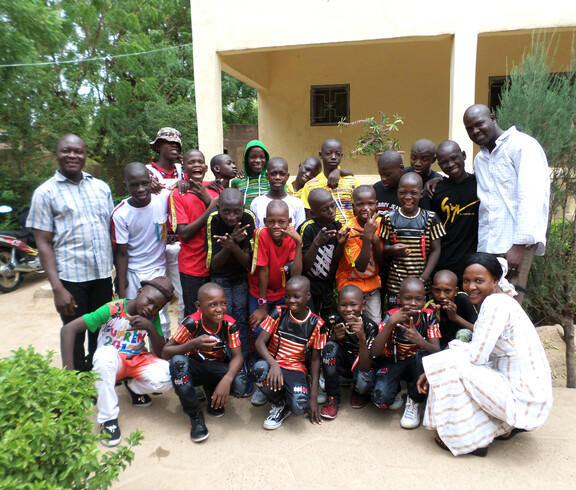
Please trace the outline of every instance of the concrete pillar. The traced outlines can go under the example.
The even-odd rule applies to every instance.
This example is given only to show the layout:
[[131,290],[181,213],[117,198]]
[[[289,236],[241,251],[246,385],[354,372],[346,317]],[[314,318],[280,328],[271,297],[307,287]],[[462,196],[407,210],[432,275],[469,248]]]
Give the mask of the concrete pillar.
[[[207,163],[212,156],[223,152],[223,131],[222,108],[221,77],[221,63],[212,42],[213,31],[211,33],[212,19],[205,18],[206,22],[195,22],[193,31],[195,96],[196,102],[196,111],[199,149],[204,153]],[[191,1],[191,15],[202,17],[203,13],[197,1]]]
[[478,34],[467,25],[465,30],[456,32],[453,37],[450,76],[450,101],[449,124],[449,138],[459,143],[462,149],[467,154],[466,165],[467,172],[473,170],[473,143],[469,138],[462,122],[463,115],[466,109],[475,102],[476,64],[477,56]]

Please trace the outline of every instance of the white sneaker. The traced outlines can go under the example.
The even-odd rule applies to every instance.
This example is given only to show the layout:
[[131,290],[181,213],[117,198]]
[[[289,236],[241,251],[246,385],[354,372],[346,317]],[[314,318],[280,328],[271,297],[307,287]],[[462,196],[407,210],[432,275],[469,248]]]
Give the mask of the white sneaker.
[[415,402],[408,396],[406,400],[406,405],[404,413],[402,418],[400,422],[401,427],[408,429],[413,429],[417,428],[420,424],[420,403]]
[[264,429],[271,430],[277,429],[281,426],[283,422],[291,413],[287,406],[285,404],[281,405],[275,405],[273,404],[269,415],[266,419],[263,424]]
[[402,392],[399,392],[396,396],[394,401],[388,408],[391,410],[397,410],[403,406],[404,401],[402,396]]

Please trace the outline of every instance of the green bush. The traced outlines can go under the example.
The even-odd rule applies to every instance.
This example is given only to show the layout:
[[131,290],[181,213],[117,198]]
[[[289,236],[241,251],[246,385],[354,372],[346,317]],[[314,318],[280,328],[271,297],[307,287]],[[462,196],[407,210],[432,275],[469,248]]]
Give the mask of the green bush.
[[52,352],[45,356],[35,352],[30,345],[27,349],[18,349],[13,356],[0,359],[0,488],[20,489],[35,488],[108,488],[121,472],[135,458],[131,448],[141,442],[142,436],[140,432],[134,432],[127,438],[128,444],[102,454],[98,446],[101,436],[95,433],[93,420],[93,397],[97,395],[94,385],[95,374],[63,370],[51,366]]

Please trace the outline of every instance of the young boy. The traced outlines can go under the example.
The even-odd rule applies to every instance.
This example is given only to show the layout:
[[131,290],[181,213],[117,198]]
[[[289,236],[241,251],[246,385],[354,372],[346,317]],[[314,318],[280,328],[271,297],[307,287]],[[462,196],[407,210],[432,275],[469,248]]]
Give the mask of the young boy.
[[204,247],[205,237],[205,227],[208,216],[216,206],[218,194],[203,186],[203,179],[207,169],[203,154],[198,150],[189,150],[184,156],[184,167],[189,181],[189,191],[183,194],[176,188],[172,193],[170,199],[170,216],[173,229],[177,232],[181,242],[181,250],[179,256],[179,268],[184,300],[186,317],[195,311],[198,289],[209,280],[209,270],[206,265],[206,252]]
[[236,177],[238,173],[236,164],[228,154],[217,154],[210,161],[210,169],[214,175],[215,180],[207,184],[207,187],[219,193],[230,186],[230,181]]
[[304,207],[300,199],[288,194],[285,189],[287,181],[289,177],[288,164],[285,159],[278,157],[273,157],[268,162],[266,173],[266,179],[268,180],[270,189],[268,193],[255,197],[250,205],[250,209],[256,217],[257,222],[255,226],[259,227],[264,225],[264,219],[266,215],[266,209],[268,204],[275,199],[283,200],[288,205],[289,209],[290,218],[294,228],[298,228],[305,220],[305,214]]
[[236,320],[238,327],[243,355],[245,359],[250,355],[251,339],[248,321],[248,289],[247,272],[250,268],[251,254],[251,238],[254,234],[255,228],[255,218],[252,212],[243,208],[243,195],[238,189],[226,188],[221,192],[217,206],[217,211],[213,211],[208,218],[206,228],[206,243],[207,259],[206,264],[210,271],[210,280],[222,287],[225,293],[227,305],[227,314]]
[[[264,422],[263,427],[270,430],[279,428],[290,413],[296,416],[308,412],[312,423],[321,423],[317,399],[320,369],[320,354],[326,343],[326,335],[323,328],[323,321],[311,312],[307,305],[310,295],[310,284],[307,278],[300,276],[294,276],[286,283],[286,306],[276,306],[262,325],[262,332],[256,342],[256,348],[262,359],[256,362],[254,369],[255,380],[260,389],[272,403],[270,414]],[[307,348],[311,349],[311,383],[308,385],[305,355]]]
[[400,204],[398,198],[398,186],[400,179],[404,173],[404,167],[401,154],[394,150],[387,150],[379,157],[377,165],[378,170],[381,180],[373,185],[378,203],[377,208],[380,215],[387,211],[400,208]]
[[[302,238],[291,225],[287,203],[281,200],[273,200],[268,204],[265,222],[265,226],[257,229],[254,233],[252,266],[248,278],[250,292],[249,301],[249,321],[252,327],[254,340],[258,337],[261,331],[260,325],[273,310],[276,305],[284,304],[285,287],[288,276],[300,275],[302,271]],[[256,390],[250,401],[257,406],[265,404],[267,399],[260,390]]]
[[[437,172],[431,170],[431,165],[436,161],[436,146],[431,140],[425,139],[418,139],[412,146],[410,154],[410,162],[411,166],[405,169],[405,173],[412,172],[417,173],[421,178],[424,186],[429,180],[443,177]],[[423,209],[430,209],[430,203],[428,195],[426,193],[421,197],[420,206]]]
[[469,342],[472,337],[473,328],[478,316],[478,313],[466,294],[458,291],[457,282],[457,277],[451,270],[439,270],[434,276],[432,291],[434,299],[427,304],[426,307],[434,310],[437,318],[438,318],[441,335],[440,346],[442,350],[448,347],[448,343],[455,338]]
[[170,361],[170,372],[173,385],[182,405],[183,411],[190,417],[191,423],[190,435],[193,442],[201,442],[209,436],[195,386],[203,385],[207,402],[207,413],[215,417],[222,417],[230,394],[238,398],[244,394],[247,384],[247,379],[245,373],[238,374],[243,362],[237,325],[234,319],[226,314],[227,305],[224,290],[216,283],[207,283],[198,290],[197,311],[184,319],[176,334],[164,347],[163,357]]
[[476,251],[478,240],[478,222],[479,200],[477,194],[476,176],[465,171],[465,163],[466,155],[455,141],[445,141],[438,146],[437,153],[439,164],[442,170],[448,177],[441,180],[436,187],[434,195],[431,199],[431,209],[436,212],[445,229],[446,233],[441,240],[441,251],[436,270],[447,269],[453,271],[457,276],[462,277],[461,264],[466,256]]
[[426,301],[424,285],[418,279],[411,277],[402,281],[399,293],[399,302],[401,306],[388,311],[379,327],[379,331],[370,349],[370,353],[375,360],[375,382],[371,398],[378,408],[387,408],[391,406],[400,390],[400,382],[403,378],[408,384],[408,394],[405,411],[400,423],[404,429],[415,429],[420,423],[420,404],[425,401],[426,396],[418,393],[417,380],[423,372],[422,357],[428,353],[438,352],[440,348],[439,339],[440,333],[434,311],[430,309],[423,309]]
[[323,188],[330,191],[337,205],[336,218],[343,226],[348,221],[354,217],[352,201],[352,193],[358,184],[356,178],[352,176],[340,176],[336,187],[330,188],[328,180],[332,172],[339,172],[339,166],[342,159],[342,144],[336,139],[328,139],[323,142],[319,155],[323,165],[323,171],[305,184],[301,196],[302,201],[306,209],[310,209],[308,196],[312,189],[319,188]]
[[159,276],[149,281],[143,281],[135,299],[120,299],[107,303],[95,311],[78,318],[61,328],[61,347],[63,366],[67,369],[73,369],[73,356],[74,341],[76,334],[87,331],[98,332],[98,345],[94,358],[94,370],[100,377],[95,383],[98,394],[97,406],[98,410],[97,421],[101,425],[100,432],[108,438],[101,440],[104,445],[110,447],[118,445],[122,439],[118,423],[119,407],[115,387],[116,381],[131,378],[125,385],[131,397],[133,407],[148,407],[153,402],[147,394],[159,392],[163,393],[171,389],[169,367],[168,363],[145,350],[145,339],[148,335],[155,352],[162,352],[165,342],[161,328],[158,313],[173,296],[173,286],[167,277]]
[[[330,192],[321,188],[316,188],[311,191],[308,198],[312,218],[301,225],[299,232],[302,238],[302,252],[303,256],[302,263],[304,273],[311,283],[311,300],[309,306],[313,313],[325,319],[334,311],[330,311],[334,303],[332,299],[335,282],[335,273],[342,254],[343,247],[345,240],[345,233],[341,237],[337,234],[342,227],[341,223],[335,220],[336,212],[336,205]],[[339,237],[342,243],[339,247]]]
[[[128,164],[124,171],[124,185],[131,197],[122,201],[112,212],[112,237],[116,270],[117,293],[120,298],[135,298],[143,280],[147,280],[166,275],[166,239],[168,220],[168,200],[171,192],[162,188],[159,194],[151,194],[151,180],[148,170],[144,164],[136,162]],[[166,306],[160,311],[160,319],[165,340],[170,339],[170,318]]]
[[[174,128],[166,127],[159,130],[154,141],[150,142],[150,146],[153,151],[159,154],[158,162],[152,162],[146,165],[151,177],[151,191],[156,194],[162,188],[173,190],[179,182],[187,179],[181,163],[181,133]],[[178,266],[178,257],[181,245],[177,234],[168,228],[166,238],[166,275],[173,283],[175,296],[178,300],[178,322],[184,318],[184,304]]]
[[322,169],[322,165],[319,159],[315,157],[306,157],[298,166],[298,172],[296,178],[291,182],[287,183],[286,189],[289,194],[300,199],[304,185],[310,180],[318,175]]
[[381,305],[379,268],[378,264],[382,261],[383,255],[382,243],[380,239],[380,218],[376,218],[377,212],[377,205],[375,191],[371,186],[363,185],[356,188],[353,193],[354,212],[356,217],[346,223],[345,229],[351,231],[346,241],[336,276],[338,290],[349,284],[354,284],[362,290],[366,304],[365,314],[376,323],[381,322]]
[[441,252],[441,238],[445,233],[436,213],[419,208],[419,202],[422,195],[422,180],[419,175],[414,172],[406,173],[400,180],[398,194],[401,207],[397,210],[385,212],[382,220],[381,235],[385,242],[384,251],[391,258],[389,262],[387,288],[389,308],[393,308],[399,306],[397,298],[402,280],[408,277],[418,277],[424,284],[428,284]]
[[371,367],[372,361],[369,351],[369,347],[377,333],[378,329],[376,324],[362,313],[365,306],[363,293],[357,286],[347,285],[340,290],[338,296],[338,313],[330,315],[326,326],[327,342],[322,355],[322,366],[327,396],[327,401],[321,411],[321,417],[328,419],[335,419],[340,403],[340,392],[339,375],[349,378],[353,375],[353,392],[349,401],[353,408],[363,408],[367,403],[368,399],[366,395],[371,387],[373,378]]
[[244,206],[249,209],[253,199],[258,196],[265,194],[269,191],[269,184],[265,176],[266,171],[269,158],[269,154],[264,144],[258,140],[252,140],[247,144],[244,154],[244,177],[235,179],[230,183],[231,187],[239,189],[244,194]]

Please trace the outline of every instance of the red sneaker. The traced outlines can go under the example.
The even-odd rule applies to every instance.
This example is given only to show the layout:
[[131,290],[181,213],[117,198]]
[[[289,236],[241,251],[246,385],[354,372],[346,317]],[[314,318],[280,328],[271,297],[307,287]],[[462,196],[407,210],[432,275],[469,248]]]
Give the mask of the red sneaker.
[[368,404],[369,400],[369,396],[360,394],[355,391],[353,391],[350,398],[350,403],[353,409],[360,409],[364,407]]
[[330,396],[325,404],[322,409],[320,414],[323,418],[328,419],[334,419],[337,415],[338,411],[339,401],[334,398],[335,397]]

